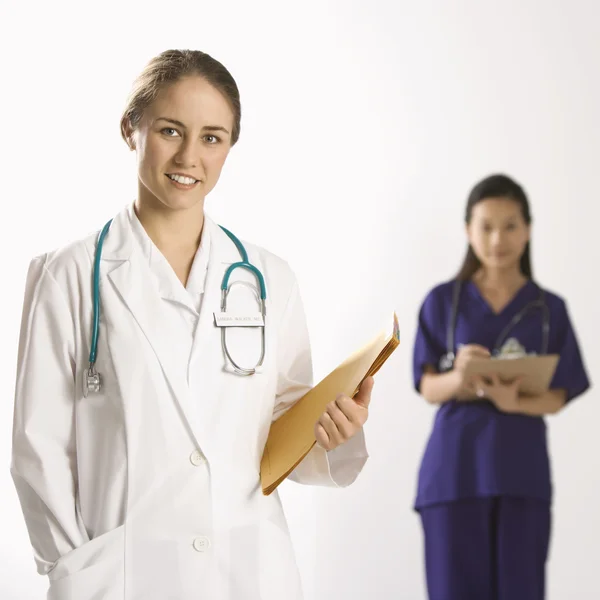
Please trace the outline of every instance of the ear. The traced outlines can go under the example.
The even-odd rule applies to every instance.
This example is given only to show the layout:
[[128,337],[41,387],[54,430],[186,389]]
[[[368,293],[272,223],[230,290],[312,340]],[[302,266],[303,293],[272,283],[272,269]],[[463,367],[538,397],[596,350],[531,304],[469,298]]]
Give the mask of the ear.
[[123,118],[121,125],[121,131],[124,138],[131,151],[133,151],[136,149],[135,140],[135,132],[128,118]]
[[471,244],[471,227],[470,223],[465,223],[465,234],[468,240],[469,244]]

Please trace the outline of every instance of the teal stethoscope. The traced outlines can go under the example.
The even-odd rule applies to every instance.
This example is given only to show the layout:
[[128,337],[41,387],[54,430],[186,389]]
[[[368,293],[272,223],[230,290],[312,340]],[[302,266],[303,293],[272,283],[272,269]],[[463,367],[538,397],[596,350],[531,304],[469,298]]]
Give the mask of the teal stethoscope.
[[[225,272],[221,285],[221,294],[220,313],[215,313],[215,324],[221,328],[221,342],[224,353],[231,364],[235,373],[245,376],[254,375],[263,363],[265,355],[266,288],[264,278],[259,269],[250,263],[245,247],[237,237],[224,227],[220,226],[235,245],[241,257],[241,261],[231,264]],[[112,219],[105,224],[101,231],[98,240],[94,259],[93,272],[93,315],[91,347],[89,357],[89,365],[84,374],[83,389],[85,398],[90,392],[95,393],[100,391],[102,384],[102,378],[95,368],[97,356],[99,327],[100,299],[99,285],[100,275],[100,262],[104,240],[112,224]],[[261,327],[261,355],[255,366],[248,368],[240,366],[232,357],[227,345],[226,330],[232,326]],[[227,312],[227,298],[231,287],[229,283],[232,272],[238,268],[246,269],[254,274],[259,285],[260,295],[255,287],[244,281],[239,281],[232,284],[239,284],[248,286],[253,291],[260,308],[258,314],[244,316],[236,315],[231,316]]]

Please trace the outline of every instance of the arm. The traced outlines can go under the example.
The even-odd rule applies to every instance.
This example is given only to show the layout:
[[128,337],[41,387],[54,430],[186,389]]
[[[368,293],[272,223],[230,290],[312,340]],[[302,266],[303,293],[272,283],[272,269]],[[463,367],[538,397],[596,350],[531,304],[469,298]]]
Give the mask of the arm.
[[480,390],[483,397],[487,398],[502,412],[510,414],[521,414],[531,416],[543,416],[549,414],[555,414],[565,406],[567,399],[566,389],[551,389],[542,394],[535,396],[519,394],[518,390],[520,382],[520,377],[509,383],[503,383],[497,375],[492,375],[487,383],[482,377],[474,380],[475,387]]
[[[290,409],[313,385],[312,363],[308,331],[303,306],[296,281],[290,294],[279,332],[278,389],[273,414],[273,422]],[[328,451],[316,444],[288,478],[298,483],[334,487],[344,487],[353,483],[365,464],[368,457],[363,429],[345,443],[332,450]]]
[[502,412],[517,413],[532,416],[540,416],[556,414],[574,399],[589,389],[590,384],[573,327],[570,320],[566,304],[562,300],[554,307],[552,315],[553,330],[557,333],[549,348],[550,353],[559,354],[560,359],[549,390],[539,396],[527,396],[518,394],[518,380],[510,384],[501,384],[497,378],[492,378],[493,386],[487,386],[481,379],[477,384]]
[[558,413],[565,405],[567,397],[565,390],[549,390],[538,396],[527,396],[519,395],[517,403],[520,410],[518,412],[531,416],[541,416]]
[[11,473],[21,505],[39,574],[47,574],[58,559],[88,539],[78,514],[76,500],[76,459],[74,425],[74,392],[75,370],[73,322],[70,312],[56,282],[46,268],[42,257],[31,262],[27,277],[18,354],[13,427]]
[[415,389],[430,404],[438,405],[454,400],[465,401],[478,399],[469,388],[464,377],[464,370],[470,359],[481,357],[489,357],[490,353],[488,349],[476,344],[466,344],[458,347],[453,370],[443,373],[439,373],[437,366],[447,351],[444,338],[447,323],[449,308],[444,300],[444,295],[437,288],[428,294],[423,303],[419,312],[417,329],[413,351],[413,380]]
[[474,393],[469,381],[465,379],[464,372],[470,360],[489,357],[489,350],[476,344],[468,344],[460,347],[454,362],[454,368],[450,371],[441,374],[437,373],[433,366],[428,364],[424,366],[420,386],[420,392],[429,403],[436,404],[441,404],[451,400],[470,401],[479,399]]
[[436,373],[432,366],[425,366],[420,385],[420,393],[426,401],[432,404],[442,404],[456,398],[461,390],[461,379],[459,373],[453,370],[445,373]]

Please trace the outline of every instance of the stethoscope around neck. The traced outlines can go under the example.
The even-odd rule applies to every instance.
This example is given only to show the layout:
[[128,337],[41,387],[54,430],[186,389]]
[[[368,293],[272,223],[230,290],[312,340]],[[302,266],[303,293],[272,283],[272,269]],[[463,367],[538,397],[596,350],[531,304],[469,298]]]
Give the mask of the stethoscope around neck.
[[[244,376],[254,375],[264,362],[265,352],[266,287],[264,277],[260,270],[254,265],[250,263],[246,249],[240,240],[231,232],[224,227],[219,226],[236,246],[242,260],[231,264],[226,270],[221,285],[220,315],[215,314],[215,321],[220,316],[222,320],[217,323],[221,330],[221,340],[222,348],[235,373]],[[227,344],[227,328],[238,325],[235,321],[228,325],[221,322],[227,315],[227,298],[233,285],[243,285],[249,287],[254,294],[259,306],[259,314],[252,316],[252,326],[257,326],[261,328],[261,352],[257,363],[252,367],[244,367],[237,363],[232,356]],[[112,218],[104,226],[99,235],[94,258],[93,273],[93,311],[91,343],[88,368],[84,371],[83,388],[84,397],[88,396],[90,392],[98,393],[102,386],[102,379],[95,367],[97,357],[99,328],[100,304],[100,263],[104,241],[112,222]],[[236,281],[229,284],[232,273],[238,268],[245,269],[254,275],[258,284],[258,290],[246,281]]]
[[[495,342],[492,352],[492,356],[498,356],[502,345],[506,340],[510,331],[519,323],[526,314],[536,309],[542,310],[542,341],[540,354],[545,356],[548,352],[550,325],[550,316],[548,307],[545,301],[545,295],[543,290],[538,287],[539,293],[539,297],[525,306],[514,316],[500,333]],[[456,356],[455,349],[455,334],[460,295],[462,287],[462,281],[456,280],[454,284],[452,302],[451,314],[446,333],[446,352],[439,361],[438,370],[441,372],[446,372],[453,369]]]

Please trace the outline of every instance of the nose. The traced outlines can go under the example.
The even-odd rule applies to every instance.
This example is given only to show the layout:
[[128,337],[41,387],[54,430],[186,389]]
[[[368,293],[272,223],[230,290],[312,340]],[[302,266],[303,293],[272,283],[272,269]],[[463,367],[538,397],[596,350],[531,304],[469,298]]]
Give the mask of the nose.
[[504,236],[503,235],[502,231],[500,229],[496,229],[492,231],[490,238],[491,243],[493,246],[497,246],[501,245]]
[[201,146],[189,139],[183,141],[179,147],[177,152],[174,158],[174,162],[179,166],[189,169],[198,167],[201,162]]

